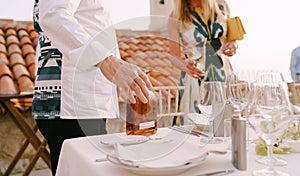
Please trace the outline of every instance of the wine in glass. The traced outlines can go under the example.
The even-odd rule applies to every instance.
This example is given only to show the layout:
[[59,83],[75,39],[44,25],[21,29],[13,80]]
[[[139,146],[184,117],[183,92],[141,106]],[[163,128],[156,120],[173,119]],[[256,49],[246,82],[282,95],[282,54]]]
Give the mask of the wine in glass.
[[250,104],[249,108],[249,113],[246,117],[248,122],[257,134],[259,136],[264,139],[267,145],[267,161],[268,166],[266,169],[253,171],[253,175],[258,176],[258,175],[277,176],[284,176],[288,174],[275,170],[274,167],[276,160],[273,159],[273,145],[279,136],[280,137],[287,130],[290,122],[292,118],[292,112],[290,106],[289,100],[286,94],[286,91],[281,83],[254,83],[254,95],[253,99]]
[[214,126],[218,126],[219,125],[214,125],[214,120],[218,117],[222,116],[225,108],[226,99],[225,101],[224,91],[223,87],[222,82],[214,81],[202,81],[200,84],[199,90],[198,105],[199,109],[204,116],[208,119],[209,123],[209,133],[208,138],[206,138],[202,137],[200,142],[201,144],[210,143],[218,143],[222,142],[222,140],[214,138]]

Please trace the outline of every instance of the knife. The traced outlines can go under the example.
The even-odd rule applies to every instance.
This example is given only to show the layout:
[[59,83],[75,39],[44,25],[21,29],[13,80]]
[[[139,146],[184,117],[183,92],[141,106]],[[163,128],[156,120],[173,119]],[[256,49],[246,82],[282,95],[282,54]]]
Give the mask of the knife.
[[198,176],[213,176],[222,175],[229,174],[235,171],[233,170],[221,170],[223,171],[218,171],[206,173],[205,174],[195,175]]
[[198,137],[203,136],[208,137],[208,135],[201,132],[195,131],[194,130],[190,131],[191,130],[186,129],[183,127],[178,126],[174,125],[175,126],[169,126],[169,128],[174,130],[180,132],[187,134],[193,135]]

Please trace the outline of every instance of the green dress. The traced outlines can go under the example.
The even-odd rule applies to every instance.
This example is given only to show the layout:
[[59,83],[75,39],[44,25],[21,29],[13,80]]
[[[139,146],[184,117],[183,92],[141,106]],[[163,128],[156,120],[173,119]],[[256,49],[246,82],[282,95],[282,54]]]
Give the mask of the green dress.
[[[214,21],[210,21],[206,24],[202,19],[198,13],[195,10],[193,13],[193,20],[191,24],[187,24],[180,26],[180,35],[181,49],[187,59],[193,59],[198,63],[197,67],[203,70],[205,69],[205,76],[200,80],[193,78],[186,74],[186,72],[182,71],[180,81],[180,85],[189,85],[190,89],[188,97],[184,95],[187,93],[183,91],[180,92],[180,103],[179,107],[181,111],[193,113],[200,113],[200,112],[197,106],[197,102],[196,98],[198,93],[197,91],[199,84],[201,80],[210,81],[218,81],[225,82],[226,78],[226,72],[232,71],[231,65],[226,57],[219,51],[223,43],[223,39],[225,39],[227,31],[226,21],[218,21],[217,15],[215,15]],[[183,117],[176,117],[174,121],[175,124],[183,124]],[[225,9],[220,6],[220,10]],[[183,103],[188,101],[190,103]]]

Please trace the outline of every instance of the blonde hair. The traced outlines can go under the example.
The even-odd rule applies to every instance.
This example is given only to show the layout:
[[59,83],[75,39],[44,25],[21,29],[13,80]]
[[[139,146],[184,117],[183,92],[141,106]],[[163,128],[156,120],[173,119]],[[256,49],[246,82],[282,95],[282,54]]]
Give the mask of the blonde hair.
[[[174,6],[175,4],[174,11],[174,17],[178,20],[182,22],[184,23],[182,24],[187,24],[192,22],[192,12],[195,11],[195,8],[191,7],[190,2],[192,1],[190,0],[174,0]],[[221,12],[215,0],[201,0],[201,4],[197,9],[198,12],[198,9],[202,12],[202,14],[204,22],[208,22],[208,20],[213,21],[214,21],[215,14],[217,14],[217,19],[220,20],[225,20],[225,17]]]

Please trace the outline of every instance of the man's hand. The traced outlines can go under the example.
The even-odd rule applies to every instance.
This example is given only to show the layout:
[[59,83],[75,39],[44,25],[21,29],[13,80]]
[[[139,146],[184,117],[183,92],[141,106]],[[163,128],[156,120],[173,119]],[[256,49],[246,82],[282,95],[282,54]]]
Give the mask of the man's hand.
[[149,90],[149,89],[152,90],[152,85],[147,75],[137,66],[118,59],[112,56],[110,56],[104,60],[97,65],[100,69],[106,78],[112,82],[119,87],[128,94],[128,98],[131,103],[135,103],[134,93],[143,103],[147,103],[150,97]]

